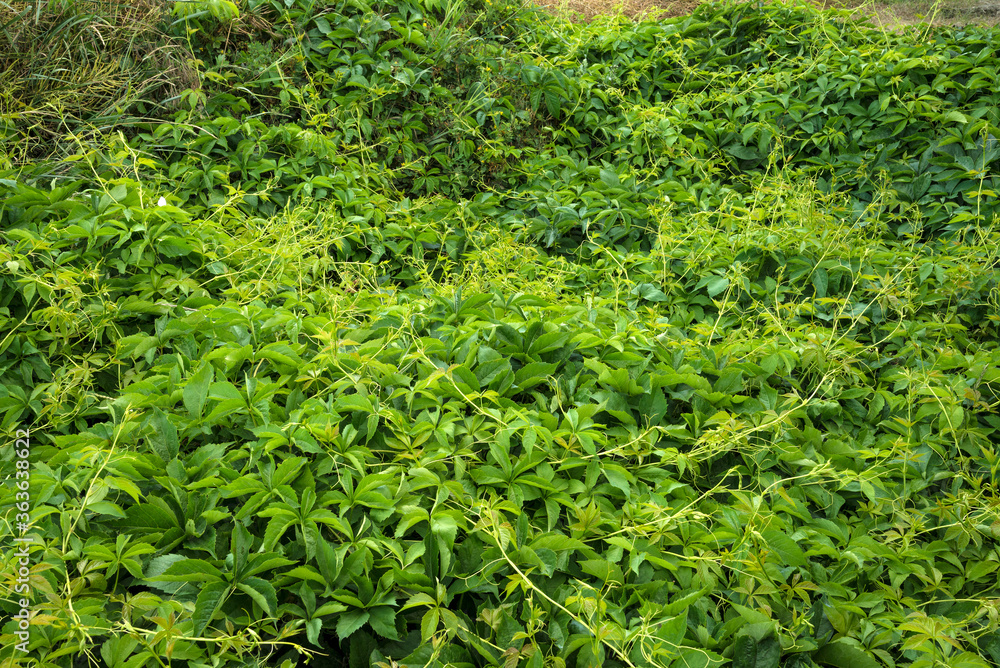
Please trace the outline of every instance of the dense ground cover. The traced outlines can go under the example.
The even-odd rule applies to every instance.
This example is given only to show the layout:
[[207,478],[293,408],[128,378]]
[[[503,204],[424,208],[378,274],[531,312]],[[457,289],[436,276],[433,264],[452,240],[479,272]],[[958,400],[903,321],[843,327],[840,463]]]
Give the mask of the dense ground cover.
[[[610,17],[579,26],[497,0],[207,2],[176,4],[170,17],[136,4],[123,31],[89,4],[20,9],[7,29],[0,208],[0,384],[6,545],[20,533],[15,482],[28,479],[32,631],[28,654],[15,650],[18,556],[4,551],[3,666],[488,666],[978,667],[1000,665],[1000,505],[997,197],[1000,129],[996,31],[970,26],[888,34],[835,13],[775,4],[705,5],[690,16],[637,23]],[[17,474],[16,430],[30,431],[30,476]]]

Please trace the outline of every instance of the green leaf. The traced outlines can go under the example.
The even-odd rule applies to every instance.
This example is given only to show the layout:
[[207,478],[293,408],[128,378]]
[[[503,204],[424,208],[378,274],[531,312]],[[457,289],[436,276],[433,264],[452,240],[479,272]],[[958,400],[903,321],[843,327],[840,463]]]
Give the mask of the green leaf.
[[158,408],[154,408],[150,422],[153,429],[147,440],[153,450],[164,463],[170,462],[179,454],[179,442],[176,428],[170,420],[168,415]]
[[661,640],[670,648],[675,650],[681,646],[687,629],[687,613],[685,613],[675,616],[664,622],[657,629],[655,634],[657,638]]
[[791,566],[806,566],[808,562],[802,550],[796,542],[781,532],[776,530],[765,530],[762,535],[767,544],[768,548],[780,559],[783,564]]
[[660,289],[650,283],[641,283],[631,290],[631,294],[636,295],[647,301],[654,302],[664,302],[669,301],[669,297]]
[[729,279],[725,277],[712,277],[707,283],[708,296],[713,298],[727,289],[729,285]]
[[308,641],[315,646],[322,647],[322,646],[319,642],[319,635],[323,625],[323,620],[319,618],[311,618],[306,624],[306,633]]
[[162,254],[168,257],[173,258],[184,256],[190,254],[194,249],[190,243],[185,238],[174,236],[169,236],[158,240],[156,245],[157,251]]
[[641,397],[639,401],[639,410],[649,421],[652,426],[658,425],[666,414],[668,410],[668,405],[663,392],[659,389],[655,389],[650,392],[645,392]]
[[343,563],[342,553],[335,550],[323,537],[317,541],[315,558],[320,571],[328,585],[332,587],[339,577]]
[[200,636],[212,619],[227,597],[229,590],[228,582],[211,582],[202,588],[197,598],[193,615],[194,627],[193,632],[195,636]]
[[255,576],[245,577],[243,581],[237,584],[237,588],[250,596],[266,611],[268,615],[273,615],[277,607],[277,602],[276,593],[272,585],[264,579]]
[[733,663],[733,668],[756,668],[757,660],[757,642],[752,638],[746,635],[742,635],[736,639],[734,644]]
[[699,648],[685,648],[677,658],[670,664],[670,668],[714,668],[721,665],[726,662],[722,657],[713,652]]
[[275,553],[258,553],[249,557],[247,561],[247,567],[245,575],[254,575],[261,572],[278,568],[293,564],[295,561],[287,559]]
[[744,160],[750,160],[759,159],[760,155],[756,149],[737,144],[733,144],[726,147],[725,151],[732,156]]
[[815,289],[816,297],[821,298],[826,298],[829,279],[827,272],[823,268],[818,268],[813,272],[812,282]]
[[339,617],[336,628],[336,632],[340,640],[344,640],[364,625],[368,621],[370,616],[368,612],[361,610],[353,610],[345,612]]
[[236,522],[231,537],[231,550],[234,557],[234,570],[237,574],[242,571],[246,563],[251,548],[252,538],[246,528],[240,522]]
[[199,559],[185,559],[170,565],[162,575],[152,577],[149,581],[207,582],[225,580],[223,573],[217,568],[206,561]]
[[545,103],[550,115],[554,118],[559,116],[561,98],[557,93],[550,91],[545,91],[544,94]]
[[119,668],[132,653],[138,644],[138,641],[128,636],[123,635],[111,638],[102,644],[100,652],[102,657],[109,668]]
[[714,384],[713,389],[716,392],[721,392],[727,394],[735,394],[740,392],[743,387],[743,371],[733,368],[728,368],[723,370],[719,378]]
[[674,598],[668,604],[663,607],[662,613],[666,615],[678,615],[688,609],[695,601],[708,595],[713,591],[713,587],[704,587],[696,591],[692,592],[683,596]]
[[288,457],[279,463],[272,476],[272,484],[275,488],[280,485],[289,484],[294,480],[296,475],[302,467],[308,460],[304,457]]
[[97,501],[99,502],[87,503],[86,505],[86,509],[98,514],[107,515],[124,519],[128,517],[127,516],[118,505],[109,501]]
[[430,638],[437,629],[439,621],[439,611],[436,607],[429,610],[424,615],[421,622],[421,642],[428,643]]
[[781,357],[777,354],[772,354],[761,360],[760,365],[763,370],[768,374],[774,374],[778,366],[782,361]]
[[862,650],[841,640],[837,640],[828,644],[813,653],[812,658],[817,663],[838,668],[880,668],[879,663]]
[[258,512],[266,514],[270,512],[282,512],[282,514],[275,514],[269,522],[264,532],[263,542],[261,548],[267,550],[271,550],[278,542],[291,526],[297,522],[297,518],[275,508],[268,508]]
[[[551,577],[555,571],[559,561],[558,556],[554,551],[546,548],[540,548],[533,550],[534,554],[541,563],[541,567],[542,571],[546,576]],[[532,548],[524,548],[528,549]]]
[[443,512],[437,512],[431,518],[431,529],[433,534],[443,539],[449,548],[453,548],[457,530],[457,524],[455,518],[450,514]]
[[184,406],[191,416],[198,418],[201,417],[204,405],[208,395],[209,387],[213,380],[213,366],[209,363],[205,363],[190,379],[183,389],[182,393]]
[[257,351],[256,356],[259,358],[268,359],[278,364],[296,368],[300,365],[300,360],[297,353],[288,345],[283,343],[272,343]]
[[745,621],[747,625],[755,625],[771,623],[772,621],[769,616],[762,612],[734,603],[731,605],[735,611],[738,612]]
[[602,472],[610,484],[621,491],[627,499],[631,499],[631,488],[630,481],[632,477],[627,470],[620,466],[608,463],[602,466]]
[[372,653],[380,647],[382,643],[378,641],[370,634],[364,631],[352,634],[350,644],[350,655],[348,668],[368,668],[374,664],[371,660]]
[[777,639],[773,634],[759,640],[754,640],[756,647],[756,660],[751,668],[778,668],[780,664],[781,648]]
[[369,611],[370,615],[369,622],[373,630],[381,636],[391,640],[398,640],[398,635],[395,624],[395,620],[396,610],[388,606],[376,606]]
[[948,657],[948,668],[991,668],[991,666],[981,657],[969,652],[962,652],[961,654]]
[[602,182],[609,187],[620,187],[620,180],[618,175],[613,169],[600,169],[599,175]]
[[545,378],[556,370],[558,365],[541,362],[532,362],[519,369],[514,375],[514,380],[519,392],[525,392],[535,386],[545,381]]

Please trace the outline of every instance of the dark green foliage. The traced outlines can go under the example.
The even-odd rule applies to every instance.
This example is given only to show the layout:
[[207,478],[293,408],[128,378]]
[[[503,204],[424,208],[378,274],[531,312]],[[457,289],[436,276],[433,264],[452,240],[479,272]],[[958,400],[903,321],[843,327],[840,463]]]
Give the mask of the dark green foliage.
[[[11,446],[16,429],[31,430],[33,658],[43,667],[71,666],[82,651],[106,666],[431,666],[986,667],[1000,663],[997,604],[1000,364],[1000,238],[995,228],[997,140],[994,31],[929,29],[924,36],[883,34],[842,14],[776,5],[704,5],[690,17],[634,24],[611,18],[576,27],[502,3],[265,1],[242,8],[215,0],[178,8],[162,31],[188,42],[203,85],[183,93],[181,110],[104,132],[68,160],[25,164],[0,178],[0,422]],[[7,617],[3,658],[12,655],[16,625]],[[0,607],[16,614],[13,594]]]

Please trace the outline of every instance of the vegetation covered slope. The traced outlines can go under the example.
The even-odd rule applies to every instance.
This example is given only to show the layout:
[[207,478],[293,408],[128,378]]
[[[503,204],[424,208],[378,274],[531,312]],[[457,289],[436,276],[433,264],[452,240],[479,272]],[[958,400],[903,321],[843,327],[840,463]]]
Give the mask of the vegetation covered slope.
[[[175,5],[171,16],[142,13],[145,28],[98,45],[102,17],[86,4],[11,10],[38,52],[5,46],[6,93],[0,203],[0,418],[4,434],[4,534],[30,538],[30,651],[17,651],[16,553],[4,551],[3,665],[140,667],[357,666],[986,667],[1000,665],[1000,504],[997,198],[1000,126],[996,31],[969,26],[889,35],[835,13],[777,4],[707,4],[688,17],[636,23],[608,18],[577,26],[498,1],[208,1]],[[30,429],[30,530],[17,525],[15,432]],[[89,64],[115,80],[27,68],[18,55]]]

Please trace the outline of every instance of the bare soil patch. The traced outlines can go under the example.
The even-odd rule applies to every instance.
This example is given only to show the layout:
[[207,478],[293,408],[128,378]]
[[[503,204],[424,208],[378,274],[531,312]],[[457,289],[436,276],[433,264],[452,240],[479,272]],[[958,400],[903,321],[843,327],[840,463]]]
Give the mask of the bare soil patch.
[[861,14],[868,14],[876,24],[888,29],[898,29],[922,24],[958,26],[972,24],[991,26],[1000,24],[1000,1],[994,0],[902,0],[895,2],[881,2],[850,0],[824,0],[824,6],[852,9]]

